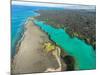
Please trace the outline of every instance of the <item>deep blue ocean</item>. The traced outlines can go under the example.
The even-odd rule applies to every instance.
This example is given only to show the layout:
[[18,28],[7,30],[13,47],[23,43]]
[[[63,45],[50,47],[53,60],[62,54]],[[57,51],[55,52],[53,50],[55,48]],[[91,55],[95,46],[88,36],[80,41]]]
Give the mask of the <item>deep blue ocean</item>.
[[22,36],[23,28],[24,24],[28,17],[33,16],[35,16],[39,14],[33,11],[35,11],[39,9],[47,9],[44,7],[38,7],[28,6],[16,5],[12,5],[11,12],[11,17],[12,15],[11,20],[11,52],[12,56],[14,56],[16,52],[16,48],[15,48],[18,41],[21,37]]
[[[74,56],[75,60],[77,61],[76,68],[78,67],[78,69],[95,69],[96,67],[96,55],[94,50],[92,46],[87,44],[82,40],[81,40],[76,37],[73,38],[68,35],[70,34],[66,33],[63,29],[57,29],[52,27],[52,25],[48,25],[40,21],[36,21],[38,20],[34,21],[35,24],[41,28],[44,32],[48,33],[48,34],[53,41],[62,48],[64,49],[64,51],[70,55]],[[28,17],[33,16],[35,16],[39,14],[34,11],[36,11],[42,9],[48,9],[48,7],[42,7],[28,6],[12,5],[12,18],[11,33],[11,39],[12,37],[11,41],[12,39],[11,44],[11,50],[12,56],[14,56],[16,52],[16,45],[20,39],[21,38],[25,22],[26,21]]]
[[31,6],[17,5],[12,5],[11,10],[11,17],[12,15],[11,20],[11,55],[14,56],[16,52],[16,44],[18,43],[18,39],[19,41],[22,35],[23,29],[25,27],[23,27],[28,17],[35,16],[37,16],[39,14],[35,12],[38,10],[45,9],[49,9],[47,10],[51,9],[55,9],[56,8],[49,7],[45,7],[35,6]]

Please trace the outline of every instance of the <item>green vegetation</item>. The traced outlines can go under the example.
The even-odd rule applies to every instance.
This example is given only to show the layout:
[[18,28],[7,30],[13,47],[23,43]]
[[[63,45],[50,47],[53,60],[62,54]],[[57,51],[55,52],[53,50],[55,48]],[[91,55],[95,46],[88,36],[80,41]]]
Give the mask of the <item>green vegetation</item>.
[[96,42],[96,37],[95,32],[96,34],[95,30],[96,31],[95,29],[96,21],[95,22],[96,17],[96,13],[94,12],[92,12],[88,10],[89,11],[85,10],[70,10],[66,9],[62,10],[42,10],[36,11],[42,15],[39,16],[35,18],[38,19],[42,21],[43,21],[47,22],[45,23],[51,25],[54,27],[58,28],[62,28],[73,37],[75,36],[83,40],[89,44],[91,44],[94,48],[95,50],[95,45],[97,45],[93,42]]

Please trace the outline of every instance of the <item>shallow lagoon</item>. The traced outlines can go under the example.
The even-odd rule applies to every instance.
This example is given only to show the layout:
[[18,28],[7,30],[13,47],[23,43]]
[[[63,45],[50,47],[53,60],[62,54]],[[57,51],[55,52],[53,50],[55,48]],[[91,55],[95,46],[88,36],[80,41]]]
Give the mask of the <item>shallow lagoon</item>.
[[[51,26],[44,23],[40,21],[35,21],[37,20],[33,21],[37,24],[36,25],[40,27],[44,32],[48,33],[48,34],[53,41],[62,48],[64,49],[64,51],[75,58],[77,63],[76,64],[76,69],[95,69],[96,67],[96,56],[95,52],[92,47],[93,46],[91,46],[87,44],[82,40],[81,40],[76,37],[72,38],[62,29],[58,29],[54,28]],[[19,34],[26,20],[29,16],[34,16],[38,14],[32,11],[34,11],[40,9],[39,7],[35,8],[37,7],[20,6],[13,5],[12,8],[12,30],[11,34],[12,42],[11,41],[12,45],[12,55],[15,55],[16,51],[15,46],[16,48],[16,39],[18,39],[20,35]],[[42,7],[41,9],[43,9]]]
[[62,48],[63,48],[65,52],[74,57],[76,61],[76,66],[75,64],[76,67],[74,68],[79,69],[84,69],[82,70],[87,69],[95,69],[96,67],[96,58],[95,51],[92,46],[91,46],[87,44],[82,40],[81,40],[76,37],[73,38],[68,35],[63,29],[57,29],[53,27],[50,25],[48,25],[44,23],[41,21],[39,21],[35,20],[34,23],[38,26],[45,32],[50,36],[51,40],[52,40],[58,45]]

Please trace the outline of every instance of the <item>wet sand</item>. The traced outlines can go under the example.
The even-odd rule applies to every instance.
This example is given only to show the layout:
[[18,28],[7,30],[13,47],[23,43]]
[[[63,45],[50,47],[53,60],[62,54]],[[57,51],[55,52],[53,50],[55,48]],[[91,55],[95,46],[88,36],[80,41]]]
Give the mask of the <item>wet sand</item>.
[[17,54],[15,55],[13,61],[12,65],[13,65],[12,69],[12,73],[14,74],[23,73],[30,73],[43,72],[48,68],[54,68],[54,69],[58,68],[58,64],[56,58],[50,53],[48,54],[43,51],[42,46],[43,42],[50,41],[48,38],[48,36],[43,32],[38,28],[40,27],[37,27],[31,20],[27,22],[25,26],[25,31],[21,40],[21,42],[19,46]]

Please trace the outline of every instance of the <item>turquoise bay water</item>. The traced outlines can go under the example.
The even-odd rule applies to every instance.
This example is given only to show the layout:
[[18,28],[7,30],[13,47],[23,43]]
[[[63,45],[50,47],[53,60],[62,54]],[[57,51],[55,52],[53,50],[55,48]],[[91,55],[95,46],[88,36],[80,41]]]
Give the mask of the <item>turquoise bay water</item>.
[[12,57],[15,55],[16,51],[16,45],[22,36],[22,32],[23,32],[24,25],[28,17],[32,16],[36,16],[39,14],[35,12],[38,10],[45,9],[49,9],[47,10],[51,9],[55,9],[56,8],[43,7],[35,6],[31,6],[17,5],[12,5],[12,6],[11,10],[12,8],[11,13],[12,16],[11,21],[12,19],[11,24],[12,24],[11,27],[11,53]]
[[39,21],[35,20],[34,23],[41,28],[44,32],[48,33],[49,37],[50,35],[51,40],[52,40],[58,45],[62,48],[63,48],[65,52],[74,57],[77,63],[76,64],[76,68],[79,69],[95,69],[96,67],[96,56],[94,51],[92,47],[93,46],[91,46],[87,44],[83,41],[79,39],[76,37],[72,38],[62,29],[58,29],[54,28],[50,25],[48,25],[44,23],[41,21]]
[[[38,26],[44,31],[47,33],[48,33],[48,34],[53,41],[57,43],[56,44],[63,48],[67,54],[68,53],[70,55],[72,55],[76,60],[77,61],[76,68],[81,69],[94,69],[96,66],[96,58],[95,53],[92,47],[92,46],[89,45],[84,42],[85,41],[80,40],[77,38],[76,37],[72,38],[62,29],[58,29],[54,28],[51,26],[44,23],[40,21],[35,20],[34,22],[35,22],[37,26]],[[36,16],[38,14],[34,12],[39,9],[49,9],[45,7],[46,8],[42,7],[26,6],[12,5],[12,19],[11,34],[11,52],[12,56],[14,56],[16,52],[16,44],[21,37],[21,33],[23,29],[24,24],[28,17],[32,16]]]

